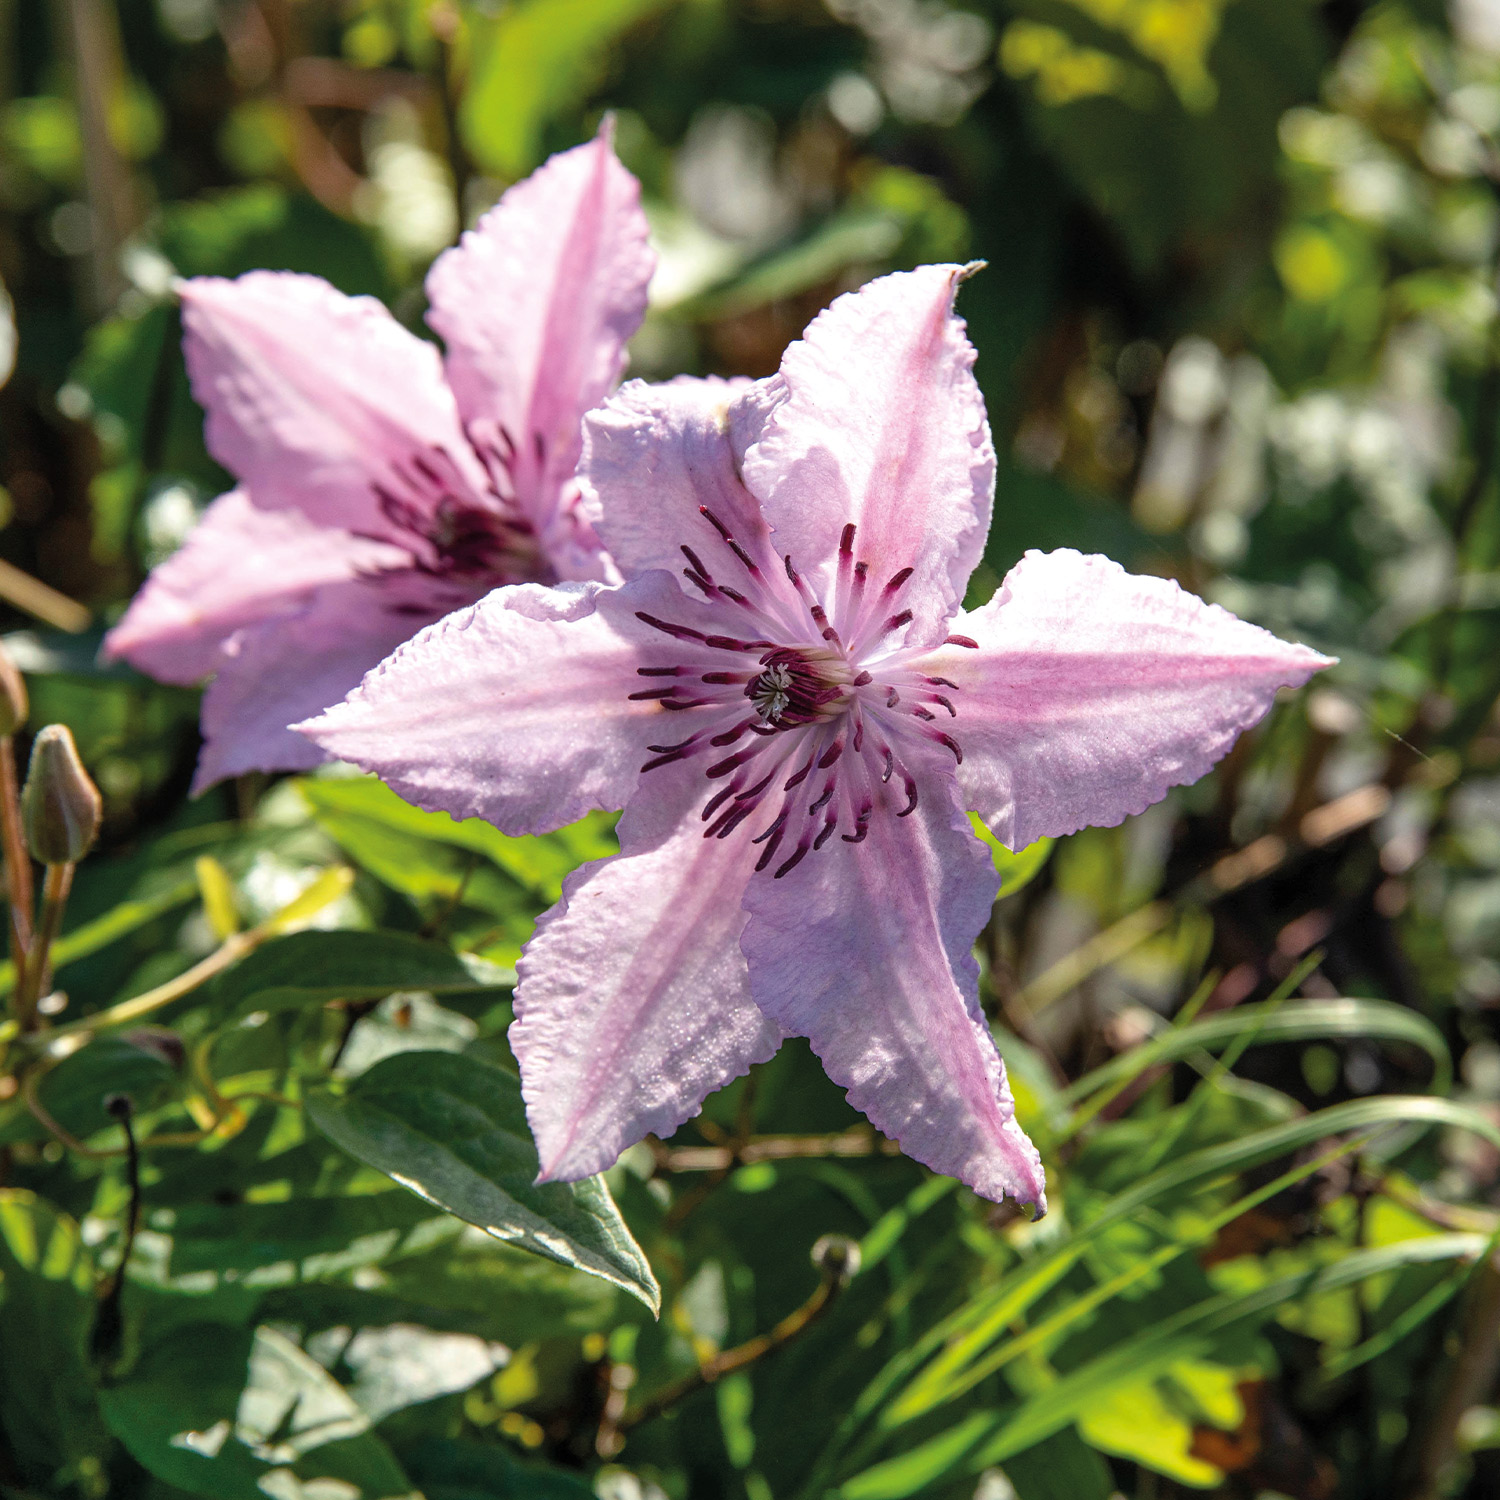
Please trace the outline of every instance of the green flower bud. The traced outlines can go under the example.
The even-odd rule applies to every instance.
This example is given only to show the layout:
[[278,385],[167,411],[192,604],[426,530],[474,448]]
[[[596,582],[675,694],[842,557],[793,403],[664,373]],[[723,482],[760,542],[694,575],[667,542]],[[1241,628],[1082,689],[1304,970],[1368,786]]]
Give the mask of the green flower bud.
[[100,794],[81,762],[70,730],[64,725],[50,725],[42,729],[35,739],[21,801],[24,829],[30,851],[38,861],[50,865],[77,863],[92,846],[100,828],[102,805]]
[[0,646],[0,736],[10,736],[26,723],[29,711],[29,701],[24,679],[8,653]]

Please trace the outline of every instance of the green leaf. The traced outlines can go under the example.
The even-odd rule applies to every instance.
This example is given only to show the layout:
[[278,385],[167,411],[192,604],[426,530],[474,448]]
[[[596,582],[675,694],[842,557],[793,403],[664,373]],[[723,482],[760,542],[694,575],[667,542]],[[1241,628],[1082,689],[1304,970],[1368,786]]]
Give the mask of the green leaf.
[[510,837],[476,818],[456,821],[444,813],[426,812],[411,806],[374,778],[310,778],[297,784],[317,823],[361,867],[381,883],[409,898],[426,914],[440,916],[461,939],[481,946],[486,956],[513,964],[532,929],[538,913],[560,897],[563,879],[579,865],[617,852],[610,819],[598,813],[545,836]]
[[[1216,1466],[1193,1454],[1194,1423],[1199,1414],[1179,1397],[1170,1379],[1136,1381],[1118,1386],[1084,1409],[1077,1422],[1078,1431],[1093,1447],[1108,1453],[1129,1458],[1185,1484],[1197,1487],[1210,1487],[1223,1483],[1224,1475]],[[1233,1391],[1233,1373],[1222,1366],[1184,1365],[1183,1369],[1220,1369]],[[1233,1431],[1243,1419],[1242,1411],[1224,1426]]]
[[[1437,1124],[1456,1126],[1500,1147],[1500,1129],[1475,1109],[1443,1099],[1381,1096],[1340,1105],[1199,1151],[1153,1173],[1104,1202],[1088,1220],[1031,1257],[1012,1274],[974,1293],[966,1303],[931,1329],[910,1348],[896,1354],[866,1388],[834,1435],[821,1463],[831,1466],[862,1424],[875,1417],[887,1431],[928,1415],[958,1398],[1023,1352],[1087,1316],[1100,1301],[1126,1289],[1131,1276],[1064,1304],[1040,1323],[1017,1335],[1013,1325],[1079,1261],[1089,1247],[1115,1226],[1178,1194],[1192,1183],[1227,1181],[1252,1167],[1348,1132],[1392,1133]],[[1200,1241],[1189,1235],[1178,1244],[1168,1243],[1156,1259],[1159,1266]],[[1274,1183],[1221,1210],[1219,1216],[1241,1212],[1274,1188]],[[1138,1269],[1150,1271],[1149,1260]]]
[[1380,1000],[1343,998],[1285,1003],[1248,1004],[1168,1032],[1125,1053],[1080,1078],[1059,1094],[1059,1103],[1072,1105],[1105,1088],[1118,1087],[1154,1066],[1203,1050],[1211,1052],[1232,1045],[1247,1032],[1253,1033],[1253,1045],[1339,1038],[1373,1040],[1408,1045],[1423,1051],[1433,1063],[1433,1092],[1443,1094],[1451,1081],[1451,1063],[1446,1039],[1430,1021],[1410,1009]]
[[[412,873],[391,859],[395,853],[409,860],[414,841],[444,845],[483,856],[505,874],[549,903],[560,898],[563,878],[579,864],[618,852],[608,817],[596,813],[551,834],[511,837],[476,817],[457,821],[444,812],[427,812],[412,806],[374,777],[324,779],[308,778],[295,783],[319,825],[377,877],[413,894],[451,894],[446,885],[432,885],[432,872]],[[401,840],[380,844],[376,833],[405,836]],[[463,871],[466,862],[448,868]]]
[[[136,1045],[127,1034],[101,1036],[65,1059],[42,1078],[37,1091],[40,1103],[55,1121],[75,1137],[88,1137],[112,1123],[103,1104],[110,1094],[127,1094],[139,1112],[156,1104],[176,1079],[176,1072],[158,1048]],[[50,1138],[48,1131],[19,1103],[0,1129],[0,1141]]]
[[232,1429],[246,1380],[253,1335],[249,1328],[238,1329],[218,1324],[187,1324],[148,1348],[124,1381],[102,1390],[99,1403],[110,1429],[142,1467],[181,1490],[222,1500],[265,1500],[256,1480],[270,1466],[257,1457]]
[[162,250],[183,275],[219,275],[231,277],[253,269],[291,270],[319,275],[347,293],[387,297],[392,287],[372,233],[364,226],[332,212],[306,193],[291,191],[273,182],[259,182],[171,204],[162,211],[159,235]]
[[1023,1500],[1107,1500],[1117,1492],[1111,1472],[1104,1460],[1082,1440],[1074,1430],[1066,1429],[1007,1462],[1004,1471]]
[[683,310],[687,316],[706,321],[739,315],[774,301],[790,298],[835,278],[839,272],[854,264],[881,264],[888,261],[902,241],[904,226],[898,216],[866,206],[850,206],[833,215],[792,242],[753,261],[729,281],[688,304]]
[[847,1480],[838,1492],[846,1500],[898,1500],[919,1491],[896,1483],[903,1476],[921,1476],[921,1484],[932,1483],[961,1466],[970,1474],[1007,1461],[1053,1436],[1089,1412],[1097,1411],[1118,1391],[1168,1371],[1178,1361],[1210,1358],[1219,1341],[1234,1328],[1262,1323],[1296,1298],[1323,1294],[1408,1266],[1479,1257],[1490,1247],[1490,1238],[1479,1234],[1443,1234],[1376,1250],[1350,1253],[1333,1265],[1278,1278],[1248,1294],[1224,1293],[1200,1301],[1158,1325],[1144,1329],[1049,1384],[1008,1413],[976,1412],[903,1453],[901,1457],[871,1466]]
[[953,1470],[994,1430],[995,1418],[989,1411],[979,1411],[932,1439],[895,1458],[873,1466],[846,1482],[837,1492],[841,1500],[901,1500],[918,1494]]
[[[330,1279],[314,1283],[290,1281],[269,1293],[262,1307],[265,1319],[298,1323],[307,1328],[412,1323],[433,1329],[468,1333],[515,1347],[535,1340],[576,1337],[607,1328],[620,1317],[620,1297],[613,1285],[497,1240],[450,1214],[428,1217],[391,1248],[361,1240],[313,1265],[327,1269]],[[370,1262],[379,1266],[378,1290],[362,1290],[355,1284],[364,1279],[355,1258],[371,1248]],[[432,1216],[431,1206],[408,1193],[398,1194]]]
[[405,1193],[381,1192],[342,1198],[297,1198],[274,1203],[203,1204],[159,1211],[148,1216],[147,1224],[153,1231],[172,1233],[170,1272],[175,1277],[206,1271],[249,1271],[286,1263],[300,1282],[323,1279],[398,1254],[417,1228],[435,1219],[432,1209]]
[[996,1433],[976,1454],[974,1468],[1005,1461],[1068,1424],[1115,1391],[1167,1370],[1179,1360],[1211,1358],[1218,1340],[1237,1325],[1263,1322],[1296,1298],[1321,1295],[1408,1266],[1478,1258],[1491,1248],[1490,1237],[1477,1234],[1440,1234],[1374,1250],[1351,1252],[1330,1266],[1282,1276],[1249,1293],[1222,1293],[1192,1306],[1158,1326],[1137,1331],[1134,1336],[1058,1379],[1000,1422]]
[[395,994],[380,1002],[372,1012],[362,1017],[351,1034],[335,1072],[340,1077],[354,1077],[391,1055],[416,1051],[462,1052],[474,1042],[479,1028],[472,1019],[421,994]]
[[1063,546],[1104,554],[1129,567],[1139,568],[1144,559],[1163,550],[1168,543],[1148,535],[1118,503],[1082,490],[1058,476],[1009,465],[997,475],[996,490],[1005,502],[998,506],[986,544],[983,572],[989,576],[982,582],[977,574],[968,599],[974,607],[987,601],[1001,578],[1029,549],[1050,550]]
[[676,0],[520,0],[486,25],[475,19],[474,61],[460,116],[466,141],[477,162],[489,170],[513,179],[530,170],[540,158],[543,128],[549,121],[580,104],[601,75],[610,52],[631,28]]
[[437,1438],[425,1440],[404,1456],[408,1473],[429,1500],[593,1500],[594,1488],[579,1476],[518,1462],[502,1446],[452,1438]]
[[998,840],[976,813],[970,813],[969,817],[975,833],[989,848],[997,871],[1001,878],[999,893],[1001,899],[1014,894],[1031,882],[1042,870],[1051,854],[1055,841],[1050,838],[1041,838],[1017,851],[1012,851]]
[[398,991],[420,991],[435,994],[467,993],[508,987],[509,974],[489,966],[467,963],[444,946],[399,933],[313,930],[292,934],[265,943],[216,982],[213,997],[216,1007],[225,1015],[298,1008],[337,1000],[377,999]]
[[301,1493],[301,1486],[262,1487],[261,1478],[276,1468],[299,1480],[336,1480],[367,1500],[389,1500],[410,1495],[412,1485],[349,1392],[283,1334],[265,1326],[253,1331],[199,1323],[183,1326],[147,1350],[125,1380],[103,1391],[100,1401],[111,1429],[145,1468],[177,1488],[215,1500],[265,1500],[266,1494]]
[[43,1489],[58,1471],[98,1461],[109,1441],[99,1420],[87,1347],[95,1311],[94,1274],[74,1221],[28,1191],[4,1188],[0,1193],[0,1407],[0,1448],[22,1479]]
[[615,1283],[658,1312],[661,1293],[645,1255],[630,1236],[601,1179],[537,1185],[538,1157],[526,1123],[518,1078],[469,1054],[406,1053],[379,1063],[339,1096],[324,1091],[308,1098],[307,1113],[322,1132],[356,1158],[391,1175],[396,1181],[493,1236]]

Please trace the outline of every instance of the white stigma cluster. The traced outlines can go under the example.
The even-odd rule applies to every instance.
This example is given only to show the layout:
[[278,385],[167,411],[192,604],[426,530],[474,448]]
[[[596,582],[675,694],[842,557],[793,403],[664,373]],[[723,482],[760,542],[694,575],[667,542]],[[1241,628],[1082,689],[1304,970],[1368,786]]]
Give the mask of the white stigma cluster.
[[777,664],[767,668],[750,686],[750,700],[757,713],[767,724],[776,724],[789,705],[792,685],[791,674],[785,666]]

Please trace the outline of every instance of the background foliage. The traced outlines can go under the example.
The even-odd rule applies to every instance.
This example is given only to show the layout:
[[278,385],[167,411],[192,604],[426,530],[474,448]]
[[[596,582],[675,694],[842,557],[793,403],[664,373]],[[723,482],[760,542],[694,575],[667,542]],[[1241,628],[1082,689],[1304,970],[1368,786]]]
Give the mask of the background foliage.
[[[1363,5],[1356,0],[31,0],[0,1],[0,595],[37,724],[67,722],[106,798],[102,845],[80,869],[39,1038],[6,1027],[0,1090],[0,1490],[17,1496],[488,1500],[512,1497],[1081,1500],[1207,1492],[1315,1499],[1495,1494],[1500,1485],[1500,1194],[1500,493],[1493,460],[1500,403],[1500,13],[1490,0]],[[1342,658],[1202,782],[1127,825],[996,858],[1007,880],[983,944],[985,1001],[1052,1184],[1053,1213],[1033,1225],[928,1175],[874,1137],[799,1044],[721,1094],[673,1140],[635,1147],[603,1183],[539,1190],[504,1036],[517,951],[569,868],[612,847],[608,819],[528,840],[415,812],[376,783],[342,774],[232,784],[189,802],[197,697],[95,662],[100,632],[220,487],[182,371],[173,277],[267,266],[314,271],[419,325],[424,265],[511,180],[590,132],[610,107],[663,254],[633,370],[766,374],[814,310],[872,273],[935,258],[986,259],[962,295],[1003,466],[980,599],[1027,546],[1102,550]],[[136,1184],[118,1115],[125,1095],[140,1154]]]

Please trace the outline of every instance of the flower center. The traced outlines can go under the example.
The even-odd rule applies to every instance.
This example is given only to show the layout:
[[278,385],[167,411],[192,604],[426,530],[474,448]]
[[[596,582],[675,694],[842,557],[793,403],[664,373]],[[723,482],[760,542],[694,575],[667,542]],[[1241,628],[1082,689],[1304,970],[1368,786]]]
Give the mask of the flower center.
[[764,723],[782,730],[791,729],[836,715],[853,679],[840,655],[826,652],[815,653],[788,648],[776,648],[760,659],[765,669],[745,686],[744,693]]
[[391,464],[384,479],[371,484],[381,512],[394,527],[410,536],[415,568],[437,578],[488,584],[530,581],[555,582],[555,574],[543,556],[535,528],[519,505],[499,458],[487,450],[479,452],[491,475],[488,492],[477,491],[448,451],[434,445]]
[[769,668],[747,686],[746,692],[757,712],[767,724],[776,724],[782,718],[791,701],[793,680],[788,667],[779,664]]
[[764,806],[774,813],[753,841],[764,846],[755,869],[770,869],[789,841],[793,847],[773,868],[781,877],[840,830],[845,842],[861,843],[877,810],[905,817],[918,805],[918,783],[911,770],[939,744],[961,762],[959,742],[938,725],[935,707],[956,718],[948,680],[923,674],[914,663],[929,647],[892,645],[890,638],[913,618],[900,600],[914,569],[900,568],[879,591],[868,584],[869,564],[854,558],[855,525],[843,528],[836,583],[825,605],[786,557],[776,558],[763,524],[753,538],[737,539],[711,511],[702,511],[737,576],[733,584],[717,580],[697,552],[684,545],[685,575],[724,622],[723,634],[640,613],[638,618],[678,644],[671,661],[637,668],[640,676],[660,682],[629,695],[688,716],[695,731],[676,743],[654,745],[644,771],[705,754],[705,779],[719,784],[702,809],[706,837],[726,837]]

